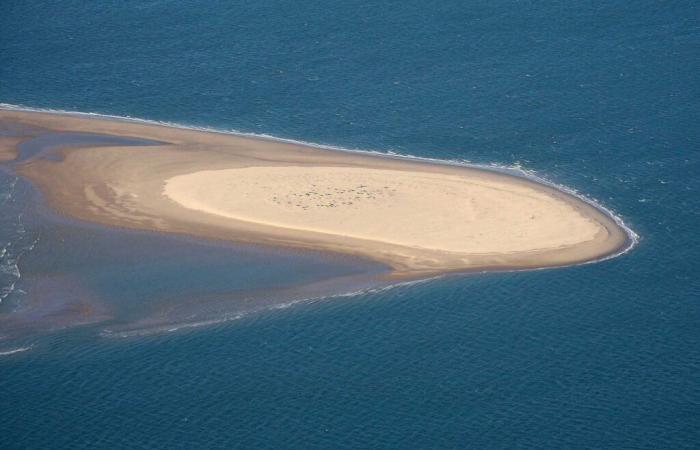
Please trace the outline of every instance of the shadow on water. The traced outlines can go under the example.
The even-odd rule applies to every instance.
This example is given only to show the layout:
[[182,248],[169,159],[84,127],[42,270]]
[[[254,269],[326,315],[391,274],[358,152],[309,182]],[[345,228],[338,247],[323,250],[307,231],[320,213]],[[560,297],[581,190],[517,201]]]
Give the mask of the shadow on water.
[[137,146],[164,145],[165,143],[157,141],[138,138],[106,135],[91,133],[61,132],[59,133],[53,132],[38,136],[23,142],[17,146],[18,152],[18,156],[14,162],[19,163],[35,158],[40,158],[52,160],[61,160],[60,155],[56,154],[55,150],[65,147],[70,147],[75,148],[79,147],[102,146]]
[[87,133],[63,133],[47,132],[18,144],[19,157],[0,171],[0,186],[6,199],[0,234],[5,241],[3,257],[11,262],[12,271],[2,280],[5,296],[0,305],[0,339],[26,338],[36,334],[81,325],[96,324],[103,335],[121,336],[154,332],[230,320],[256,311],[285,306],[292,302],[380,286],[375,275],[385,270],[385,266],[349,257],[316,252],[279,249],[253,245],[241,245],[159,233],[121,229],[86,223],[58,216],[47,209],[30,183],[13,172],[11,166],[33,158],[59,159],[54,150],[69,146],[160,145],[160,142]]

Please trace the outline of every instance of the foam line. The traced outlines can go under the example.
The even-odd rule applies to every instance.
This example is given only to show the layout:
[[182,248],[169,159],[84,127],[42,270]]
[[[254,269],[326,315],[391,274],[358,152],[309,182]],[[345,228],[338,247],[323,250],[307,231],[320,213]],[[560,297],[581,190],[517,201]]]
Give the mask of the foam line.
[[26,347],[22,347],[3,351],[0,351],[0,357],[4,356],[8,356],[14,354],[27,351],[31,349],[33,346],[29,345],[31,346]]

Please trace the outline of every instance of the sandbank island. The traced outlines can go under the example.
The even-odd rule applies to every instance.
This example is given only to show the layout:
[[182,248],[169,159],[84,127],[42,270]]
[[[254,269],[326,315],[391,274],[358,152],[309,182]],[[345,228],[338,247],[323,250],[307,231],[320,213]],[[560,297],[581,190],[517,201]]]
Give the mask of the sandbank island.
[[[548,267],[591,261],[617,252],[629,243],[627,234],[608,214],[572,195],[532,180],[487,170],[355,152],[336,151],[274,140],[130,121],[72,115],[0,109],[0,124],[13,131],[0,140],[0,153],[6,161],[15,157],[14,169],[37,185],[51,209],[66,216],[107,225],[193,235],[208,238],[344,253],[378,261],[391,267],[390,277],[413,278],[448,272]],[[21,143],[43,135],[58,136],[67,132],[148,140],[150,145],[64,145],[50,155],[39,154],[21,159]]]

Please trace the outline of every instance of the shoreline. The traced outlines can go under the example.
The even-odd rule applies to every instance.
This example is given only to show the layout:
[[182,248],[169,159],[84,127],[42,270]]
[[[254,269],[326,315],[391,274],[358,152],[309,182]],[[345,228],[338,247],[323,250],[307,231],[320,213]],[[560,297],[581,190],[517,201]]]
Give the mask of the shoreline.
[[[360,151],[331,149],[264,137],[253,137],[218,131],[203,131],[124,118],[120,120],[85,114],[25,111],[17,108],[0,108],[0,119],[55,132],[86,132],[160,141],[166,144],[134,147],[69,148],[61,150],[62,162],[33,159],[16,166],[17,171],[37,185],[51,208],[60,214],[106,225],[177,233],[215,239],[335,252],[365,258],[388,265],[392,270],[391,279],[414,279],[454,272],[530,269],[561,266],[597,261],[625,252],[634,245],[636,236],[609,211],[558,187],[514,174],[487,168]],[[305,221],[315,223],[328,219],[328,229],[312,230],[308,226],[284,227],[291,216],[252,208],[256,214],[278,214],[284,221],[242,220],[236,215],[217,214],[201,209],[184,207],[181,199],[161,195],[169,179],[219,171],[257,168],[290,172],[290,167],[307,169],[296,178],[303,179],[312,167],[325,168],[366,176],[376,169],[395,176],[397,185],[409,185],[416,176],[433,178],[434,189],[420,205],[432,206],[429,200],[441,194],[445,178],[460,177],[479,181],[483,192],[490,193],[495,182],[514,191],[529,190],[541,196],[540,203],[574,210],[578,215],[598,224],[600,229],[592,240],[590,226],[583,242],[540,249],[523,240],[516,242],[519,251],[508,251],[507,244],[496,251],[474,252],[467,244],[456,254],[450,248],[462,244],[458,236],[437,235],[428,248],[412,245],[427,240],[418,233],[411,234],[402,241],[392,242],[386,238],[374,240],[335,232],[335,222],[320,213]],[[386,205],[367,204],[359,213],[371,218]],[[399,219],[411,218],[416,195],[406,197],[406,211]],[[556,228],[556,217],[572,220],[573,215],[558,215],[545,225]],[[478,248],[488,250],[493,246],[486,240]],[[204,180],[200,177],[189,186],[201,186]],[[213,186],[205,195],[208,199],[218,188]],[[558,230],[564,244],[571,240]],[[450,213],[449,198],[446,202],[445,215]],[[280,189],[292,189],[295,183],[288,184]],[[397,227],[393,233],[404,231],[406,227]],[[453,182],[452,188],[457,192],[460,187]],[[571,221],[582,228],[583,221]],[[335,186],[335,180],[325,184]]]
[[325,150],[367,155],[390,159],[414,161],[443,166],[452,166],[478,170],[506,175],[527,180],[553,189],[581,200],[610,218],[621,228],[625,231],[627,238],[627,246],[618,251],[588,263],[601,261],[624,254],[636,246],[639,241],[639,235],[625,223],[623,219],[597,200],[587,196],[579,191],[562,184],[557,183],[532,170],[526,169],[519,164],[477,163],[463,159],[443,159],[407,154],[397,153],[389,149],[385,151],[371,150],[360,148],[349,148],[328,144],[316,143],[297,139],[231,129],[227,130],[204,126],[175,122],[116,115],[94,112],[87,112],[49,108],[41,108],[0,102],[0,114],[4,111],[9,112],[40,113],[54,115],[121,122],[129,124],[139,124],[152,125],[179,130],[197,131],[267,141],[300,145]]

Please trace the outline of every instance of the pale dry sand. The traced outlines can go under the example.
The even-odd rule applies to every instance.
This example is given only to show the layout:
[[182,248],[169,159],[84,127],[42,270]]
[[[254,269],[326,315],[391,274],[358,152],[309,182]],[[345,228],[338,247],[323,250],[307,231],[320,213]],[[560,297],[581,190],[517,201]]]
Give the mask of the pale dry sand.
[[417,277],[452,271],[545,267],[588,261],[613,253],[626,245],[627,235],[607,214],[571,195],[527,179],[484,170],[347,152],[333,151],[284,142],[139,123],[43,113],[0,111],[0,118],[34,128],[122,135],[161,141],[165,145],[142,147],[83,148],[63,150],[64,161],[31,160],[20,165],[19,171],[36,183],[51,206],[62,214],[111,225],[197,235],[212,238],[338,252],[364,257],[389,265],[394,276]]
[[166,181],[165,194],[174,201],[188,208],[208,213],[272,226],[325,233],[412,247],[466,254],[522,252],[576,245],[594,239],[602,227],[565,202],[529,186],[488,179],[472,180],[467,176],[363,168],[290,166],[286,167],[256,167],[203,171],[177,176]]

